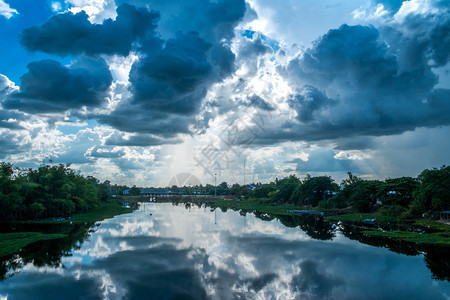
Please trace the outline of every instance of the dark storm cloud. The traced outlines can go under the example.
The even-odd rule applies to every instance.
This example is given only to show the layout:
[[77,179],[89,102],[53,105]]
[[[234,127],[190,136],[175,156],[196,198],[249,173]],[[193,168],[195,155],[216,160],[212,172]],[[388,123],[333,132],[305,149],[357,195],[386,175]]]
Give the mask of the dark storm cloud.
[[130,74],[131,90],[133,94],[133,104],[138,104],[143,109],[149,111],[162,111],[177,114],[191,115],[197,113],[208,88],[212,84],[221,80],[233,72],[235,57],[228,44],[234,36],[234,28],[243,17],[246,9],[244,1],[239,0],[210,2],[206,1],[195,1],[182,4],[171,13],[171,24],[165,23],[164,12],[165,5],[170,6],[170,2],[161,6],[163,30],[169,27],[172,32],[177,32],[173,37],[166,40],[164,46],[158,50],[152,44],[149,50],[144,41],[140,51],[144,54],[143,58],[133,64]]
[[239,56],[244,58],[253,57],[269,53],[273,53],[273,49],[263,40],[263,36],[259,33],[252,31],[247,30],[242,35],[246,37],[241,42],[239,53]]
[[115,54],[127,56],[132,48],[132,44],[138,39],[142,39],[150,32],[156,28],[156,23],[159,18],[159,14],[154,12],[150,12],[146,9],[123,4],[117,8],[117,16],[115,20],[109,19],[105,20],[102,24],[92,24],[88,19],[88,15],[83,11],[76,14],[68,13],[58,14],[50,18],[47,22],[40,26],[35,26],[24,30],[21,36],[21,41],[25,48],[31,51],[40,51],[60,55],[75,55],[84,54],[91,55],[108,54],[110,55]]
[[[209,87],[213,84],[221,81],[235,70],[235,56],[230,48],[231,40],[234,36],[234,29],[245,13],[246,9],[245,1],[239,0],[230,1],[191,1],[183,3],[178,2],[146,3],[161,13],[160,29],[163,37],[168,35],[165,31],[174,33],[161,44],[154,44],[152,39],[143,39],[138,50],[143,56],[133,64],[129,75],[131,98],[129,102],[121,102],[111,114],[98,117],[101,123],[110,125],[122,131],[144,133],[153,135],[143,144],[150,145],[160,139],[173,138],[178,134],[187,134],[200,125],[195,117],[199,112],[204,98]],[[116,140],[111,139],[109,143],[120,144],[129,142],[135,145],[144,143],[138,140],[134,141]],[[133,116],[133,121],[129,123],[129,116]],[[136,0],[134,4],[143,4]]]
[[99,124],[107,124],[122,131],[143,134],[154,134],[166,138],[170,138],[174,137],[179,133],[190,133],[188,126],[196,120],[191,116],[187,116],[171,114],[160,112],[147,111],[139,106],[122,105],[110,114],[98,117]]
[[[21,36],[21,42],[29,51],[40,51],[62,56],[71,55],[85,55],[97,57],[102,54],[127,56],[132,50],[140,55],[132,66],[129,76],[131,97],[121,101],[111,113],[98,116],[90,112],[88,118],[97,118],[100,123],[110,125],[124,132],[151,134],[145,137],[126,139],[111,137],[108,142],[114,144],[145,145],[162,144],[167,137],[171,143],[177,134],[191,133],[193,129],[203,130],[195,117],[199,112],[204,98],[210,86],[224,79],[235,71],[235,56],[230,47],[235,27],[244,17],[247,7],[245,0],[217,1],[202,0],[185,2],[173,1],[129,1],[132,5],[118,1],[116,20],[108,19],[101,24],[91,24],[85,11],[76,14],[66,13],[55,15],[42,25],[25,29]],[[101,106],[112,79],[105,63],[99,60],[97,66],[93,64],[87,68],[75,70],[75,65],[67,68],[54,61],[47,60],[28,64],[29,73],[23,75],[20,91],[8,97],[3,106],[31,113],[61,112],[86,106],[92,108]],[[72,111],[73,116],[77,116],[77,111]]]
[[2,159],[9,155],[18,154],[27,151],[31,149],[31,142],[23,143],[23,137],[15,132],[10,130],[5,131],[0,131],[0,159]]
[[63,112],[70,109],[77,109],[83,106],[90,107],[96,107],[102,104],[105,98],[108,89],[112,82],[112,77],[108,67],[103,59],[94,59],[82,58],[69,67],[67,67],[56,61],[52,60],[44,60],[30,63],[27,67],[29,71],[21,77],[20,91],[11,93],[3,103],[4,107],[10,109],[18,109],[25,112],[32,113],[46,113]]
[[22,121],[30,119],[24,114],[20,112],[17,112],[8,110],[4,110],[0,108],[0,128],[17,129],[24,129],[24,127],[18,122]]
[[266,286],[275,280],[279,277],[278,274],[274,273],[268,273],[252,279],[248,281],[250,281],[249,289],[253,290],[256,292],[258,292]]
[[173,136],[175,134],[179,131],[175,130],[171,132],[167,132],[165,136],[161,137],[159,136],[163,135],[155,136],[147,134],[137,134],[132,136],[126,139],[123,134],[119,133],[114,133],[107,139],[105,143],[106,145],[127,146],[154,146],[164,144],[175,144],[183,141]]
[[249,104],[263,110],[269,111],[273,111],[275,110],[274,106],[257,95],[255,95],[257,94],[253,95],[248,99],[250,103]]
[[334,146],[335,144],[334,148],[338,150],[363,150],[371,148],[375,146],[374,137],[360,136],[359,137],[355,137],[338,139],[333,140]]
[[317,117],[316,113],[320,113],[320,109],[324,107],[331,107],[337,102],[331,99],[330,99],[316,88],[308,85],[304,87],[302,92],[295,95],[291,95],[291,98],[288,100],[289,106],[297,111],[297,118],[300,122],[305,123],[309,123],[315,120]]
[[449,61],[450,55],[450,12],[447,2],[447,7],[442,7],[440,14],[434,14],[416,15],[410,14],[405,17],[401,25],[395,28],[387,26],[381,27],[380,31],[383,35],[394,51],[399,51],[399,62],[401,67],[405,68],[420,67],[429,64],[435,67],[444,66]]
[[99,147],[97,144],[94,148],[87,153],[88,156],[96,158],[119,158],[124,156],[125,154],[126,153],[122,150],[116,151],[112,151],[112,149],[110,149],[103,147]]
[[236,51],[237,55],[237,64],[244,65],[247,72],[247,76],[256,75],[260,66],[264,64],[265,60],[262,56],[268,54],[272,55],[274,51],[269,44],[266,37],[259,33],[253,31],[245,30],[247,31],[241,32],[241,36],[237,40],[237,47]]
[[[382,35],[375,27],[342,25],[339,29],[331,30],[315,42],[313,46],[278,70],[298,91],[288,99],[288,104],[297,114],[296,120],[279,123],[263,133],[257,143],[271,143],[292,140],[319,140],[345,138],[359,136],[377,136],[397,134],[422,126],[431,127],[450,124],[450,91],[446,89],[433,89],[438,82],[438,76],[433,73],[432,66],[448,63],[450,47],[438,47],[438,40],[444,38],[443,44],[447,42],[442,29],[448,23],[441,23],[434,26],[429,26],[427,34],[422,34],[423,40],[418,46],[419,37],[413,39],[398,31],[390,31],[384,28]],[[413,28],[412,19],[406,19],[405,24]],[[412,33],[422,32],[420,28]]]
[[206,86],[202,88],[202,84],[208,82],[212,75],[213,66],[207,59],[207,51],[210,49],[211,45],[199,37],[198,33],[192,32],[185,34],[180,32],[175,39],[171,39],[167,41],[165,47],[157,53],[149,53],[144,59],[140,60],[133,65],[130,74],[131,90],[134,94],[133,103],[140,104],[143,109],[154,111],[163,111],[180,114],[191,114],[197,111],[200,103],[206,93]]
[[[188,1],[168,0],[164,1],[154,0],[116,0],[116,4],[127,3],[137,6],[148,7],[160,12],[161,18],[158,27],[164,37],[173,37],[173,34],[181,30],[185,32],[194,31],[199,32],[200,35],[209,41],[219,41],[223,39],[230,40],[234,35],[234,29],[239,21],[243,18],[246,11],[246,3],[242,0],[194,0]],[[252,11],[253,17],[256,12]]]

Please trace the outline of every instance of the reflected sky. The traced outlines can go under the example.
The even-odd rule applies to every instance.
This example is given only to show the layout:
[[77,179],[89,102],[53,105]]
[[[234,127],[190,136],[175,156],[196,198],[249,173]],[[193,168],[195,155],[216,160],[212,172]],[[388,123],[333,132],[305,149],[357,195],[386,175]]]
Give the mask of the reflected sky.
[[176,206],[169,204],[144,203],[138,210],[131,214],[122,215],[102,222],[78,250],[73,250],[71,256],[63,257],[61,268],[44,267],[38,268],[29,263],[16,275],[0,283],[0,298],[15,299],[193,299],[295,299],[448,299],[450,295],[450,282],[432,280],[431,272],[427,269],[422,256],[407,256],[391,252],[384,248],[377,248],[348,239],[338,232],[332,240],[322,241],[311,238],[299,228],[287,228],[277,220],[263,221],[250,214],[243,216],[233,211],[224,212],[207,208]]

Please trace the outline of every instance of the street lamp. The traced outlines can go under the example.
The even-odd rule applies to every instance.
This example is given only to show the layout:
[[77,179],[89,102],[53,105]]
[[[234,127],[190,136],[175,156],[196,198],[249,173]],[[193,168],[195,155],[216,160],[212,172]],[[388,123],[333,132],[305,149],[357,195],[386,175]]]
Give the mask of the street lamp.
[[217,196],[216,191],[216,182],[217,176],[216,178],[217,174],[216,173],[214,174],[215,178],[214,176],[215,184],[215,198]]

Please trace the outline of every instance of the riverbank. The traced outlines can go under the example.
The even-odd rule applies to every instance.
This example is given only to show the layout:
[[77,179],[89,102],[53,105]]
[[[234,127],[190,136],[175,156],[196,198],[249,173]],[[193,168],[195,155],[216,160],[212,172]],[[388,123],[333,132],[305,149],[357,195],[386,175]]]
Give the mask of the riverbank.
[[450,246],[450,231],[448,230],[439,232],[431,233],[426,233],[406,231],[386,231],[370,230],[366,230],[362,233],[372,236],[377,237],[385,237],[404,241],[408,242],[412,242],[422,244],[432,244],[439,245]]
[[77,223],[86,222],[90,223],[105,220],[103,219],[111,218],[117,215],[134,212],[134,208],[126,208],[118,203],[114,202],[106,202],[91,211],[84,213],[74,214],[71,218],[67,218],[52,220],[40,220],[34,221],[35,220],[24,221],[20,223],[30,223],[43,224],[52,223],[50,224],[59,223]]
[[221,197],[210,197],[206,198],[202,197],[181,197],[174,200],[173,198],[157,198],[157,202],[172,202],[187,203],[185,202],[204,204],[212,208],[216,208],[237,210],[241,210],[250,212],[252,211],[256,211],[260,213],[265,213],[275,215],[294,215],[288,211],[298,210],[302,210],[319,211],[314,208],[307,208],[299,206],[285,205],[275,205],[271,203],[268,199],[253,199],[231,200],[225,200]]
[[[111,218],[117,215],[134,212],[134,208],[123,208],[120,204],[113,202],[108,202],[90,212],[73,215],[71,219],[59,220],[24,221],[19,223],[36,224],[56,224],[79,223],[94,223],[106,219]],[[22,248],[35,242],[62,238],[66,237],[66,234],[50,234],[39,232],[14,232],[10,233],[0,233],[0,257],[7,256],[18,252]]]
[[35,242],[54,239],[58,239],[67,236],[63,234],[45,234],[38,232],[17,232],[13,233],[0,233],[0,257],[2,257],[13,254],[19,251],[24,247]]
[[[370,236],[377,237],[385,237],[397,240],[422,244],[432,244],[450,246],[450,226],[439,222],[435,220],[407,220],[386,216],[380,214],[352,213],[353,214],[348,214],[329,216],[325,217],[326,220],[334,222],[338,221],[350,223],[356,225],[363,225],[364,220],[369,219],[376,219],[376,223],[379,227],[378,230],[364,230],[363,233]],[[389,228],[389,226],[396,226],[405,228],[409,228],[409,230],[385,230],[380,227]]]
[[[184,202],[201,203],[213,208],[229,209],[250,212],[257,212],[261,214],[268,214],[274,216],[291,216],[300,214],[291,211],[304,211],[314,214],[323,212],[325,221],[332,223],[340,221],[349,224],[360,227],[364,234],[375,237],[385,237],[401,241],[412,242],[422,244],[432,244],[450,246],[450,226],[434,220],[408,220],[382,215],[378,213],[359,213],[335,214],[337,211],[327,210],[321,211],[317,208],[283,205],[274,205],[267,199],[255,199],[227,200],[217,197],[204,198],[198,197],[184,198],[175,199],[168,198],[160,198],[156,200],[159,202]],[[393,227],[400,228],[410,228],[411,231],[403,230],[368,230],[363,228],[365,219],[376,219],[376,224],[385,228]]]

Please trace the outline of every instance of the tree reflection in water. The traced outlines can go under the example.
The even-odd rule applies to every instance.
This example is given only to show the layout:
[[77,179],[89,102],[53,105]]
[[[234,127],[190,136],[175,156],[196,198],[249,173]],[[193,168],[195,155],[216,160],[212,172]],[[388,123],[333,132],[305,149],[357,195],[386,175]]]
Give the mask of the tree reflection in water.
[[[376,247],[383,247],[388,249],[393,252],[406,255],[413,256],[423,254],[425,263],[433,275],[433,279],[450,281],[450,262],[448,258],[450,257],[450,247],[442,245],[433,245],[421,244],[392,239],[393,238],[373,236],[362,233],[362,229],[356,226],[346,225],[339,229],[347,238],[358,241],[362,243]],[[318,217],[307,215],[297,215],[287,216],[283,215],[275,216],[254,212],[255,216],[263,220],[268,221],[277,218],[285,227],[298,227],[304,231],[307,235],[314,239],[321,240],[331,240],[336,236],[336,232],[331,223],[324,221],[323,217]]]
[[89,231],[93,230],[94,223],[88,223],[84,224],[45,224],[39,225],[35,224],[29,225],[25,224],[21,226],[21,230],[38,231],[48,233],[62,233],[67,236],[63,238],[43,241],[33,243],[21,249],[19,253],[0,258],[0,282],[6,278],[12,276],[28,263],[32,263],[35,267],[52,267],[56,268],[61,267],[61,258],[65,256],[70,256],[73,251],[80,249],[82,244],[90,235]]
[[[244,217],[252,212],[257,218],[267,222],[272,222],[275,218],[286,227],[299,228],[312,238],[318,240],[333,240],[339,231],[347,238],[376,247],[382,247],[397,253],[413,256],[423,254],[426,265],[432,273],[433,279],[450,281],[450,263],[448,259],[450,255],[450,248],[445,246],[426,245],[400,241],[385,237],[374,237],[363,233],[360,227],[348,225],[338,229],[330,223],[325,221],[322,217],[317,217],[305,215],[298,215],[278,216],[252,211],[239,210],[239,214]],[[24,248],[17,254],[0,259],[0,281],[12,276],[27,264],[31,263],[37,267],[51,267],[58,268],[62,267],[62,257],[72,255],[73,251],[80,249],[83,242],[87,240],[95,227],[93,223],[87,224],[71,224],[39,225],[20,225],[22,231],[40,231],[46,233],[62,233],[68,236],[61,239],[44,241],[33,243]],[[253,290],[258,290],[259,283],[255,281],[250,284]],[[191,209],[195,204],[183,204],[187,210]],[[273,280],[273,274],[264,279],[264,282]],[[308,265],[304,265],[302,269],[308,269]],[[227,209],[220,209],[224,214]],[[196,208],[202,208],[197,203]],[[311,268],[311,273],[315,270]]]

